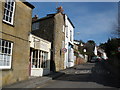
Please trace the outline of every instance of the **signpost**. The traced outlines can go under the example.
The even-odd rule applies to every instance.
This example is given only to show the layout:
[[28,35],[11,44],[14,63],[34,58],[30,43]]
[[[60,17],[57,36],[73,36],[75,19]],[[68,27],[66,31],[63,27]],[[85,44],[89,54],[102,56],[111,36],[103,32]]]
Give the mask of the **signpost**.
[[65,53],[68,51],[66,50],[68,49],[64,48],[61,50]]

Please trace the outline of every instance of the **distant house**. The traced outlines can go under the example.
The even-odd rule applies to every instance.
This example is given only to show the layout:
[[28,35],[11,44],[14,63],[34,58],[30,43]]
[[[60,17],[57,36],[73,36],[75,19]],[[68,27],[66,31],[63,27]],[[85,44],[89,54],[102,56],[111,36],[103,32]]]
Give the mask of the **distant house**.
[[50,73],[50,61],[51,47],[51,42],[45,40],[34,35],[30,34],[29,38],[30,44],[30,76],[41,76],[46,75]]
[[74,44],[79,45],[80,43],[80,41],[74,40]]
[[76,64],[84,63],[88,61],[88,55],[86,55],[87,49],[86,51],[85,44],[85,43],[81,41],[77,40],[74,40],[74,55],[76,58]]
[[94,55],[98,56],[97,55],[97,46],[95,44],[94,51]]
[[[68,57],[68,51],[70,55],[70,53],[71,51],[71,55],[73,55],[73,35],[74,29],[73,31],[73,26],[67,16],[60,11],[62,10],[58,10],[58,12],[53,14],[49,14],[45,17],[38,19],[37,15],[36,14],[34,18],[33,16],[32,29],[32,34],[33,34],[39,37],[49,41],[51,42],[51,60],[50,64],[51,68],[50,67],[51,71],[57,71],[65,69],[67,65],[66,66],[66,62],[68,62],[68,58],[67,59],[66,56]],[[73,56],[72,56],[71,57],[70,59],[72,60]]]
[[108,58],[105,52],[102,48],[98,47],[97,48],[97,56],[102,58],[106,60],[107,58],[108,60]]
[[15,2],[14,0],[11,2],[8,1],[10,0],[6,0],[6,2],[2,2],[0,1],[0,36],[0,69],[2,69],[2,80],[0,80],[1,84],[2,82],[2,86],[3,86],[14,83],[18,81],[24,80],[28,78],[29,76],[29,58],[30,48],[28,36],[30,31],[31,32],[32,10],[34,7],[34,6],[27,2],[23,2],[19,1],[20,2]]

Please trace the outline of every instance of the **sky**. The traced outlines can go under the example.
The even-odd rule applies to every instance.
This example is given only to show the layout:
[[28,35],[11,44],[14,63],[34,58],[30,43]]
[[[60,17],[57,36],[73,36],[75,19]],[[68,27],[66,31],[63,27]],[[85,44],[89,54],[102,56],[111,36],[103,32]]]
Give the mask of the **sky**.
[[94,40],[96,43],[98,45],[105,42],[110,38],[112,37],[112,33],[113,33],[115,29],[115,25],[117,24],[118,10],[117,2],[57,2],[59,3],[53,2],[29,2],[35,6],[35,9],[33,11],[33,16],[36,15],[38,15],[40,19],[48,14],[55,13],[56,11],[56,7],[61,6],[63,7],[64,11],[64,12],[70,19],[74,25],[75,26],[74,33],[74,39],[77,40],[81,40],[85,42],[87,42],[89,40]]

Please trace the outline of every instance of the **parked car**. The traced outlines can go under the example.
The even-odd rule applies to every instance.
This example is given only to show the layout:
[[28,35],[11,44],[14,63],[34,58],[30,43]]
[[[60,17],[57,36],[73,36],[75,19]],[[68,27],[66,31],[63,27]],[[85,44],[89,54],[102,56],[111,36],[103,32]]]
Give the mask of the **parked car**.
[[101,57],[97,56],[97,61],[101,61],[103,59]]
[[93,58],[92,56],[91,62],[93,63],[98,61],[96,56],[94,56]]

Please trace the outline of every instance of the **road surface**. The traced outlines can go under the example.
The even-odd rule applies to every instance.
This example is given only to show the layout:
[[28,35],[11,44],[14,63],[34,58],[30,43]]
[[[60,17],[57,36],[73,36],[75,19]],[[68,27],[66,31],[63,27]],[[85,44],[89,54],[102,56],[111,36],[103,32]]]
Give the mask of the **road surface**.
[[103,63],[99,62],[95,63],[89,63],[78,65],[72,68],[68,69],[64,71],[62,71],[66,74],[62,76],[45,84],[41,86],[37,87],[38,88],[120,88],[120,83],[117,79],[110,75],[109,70],[108,72],[105,68],[104,70],[104,66]]

